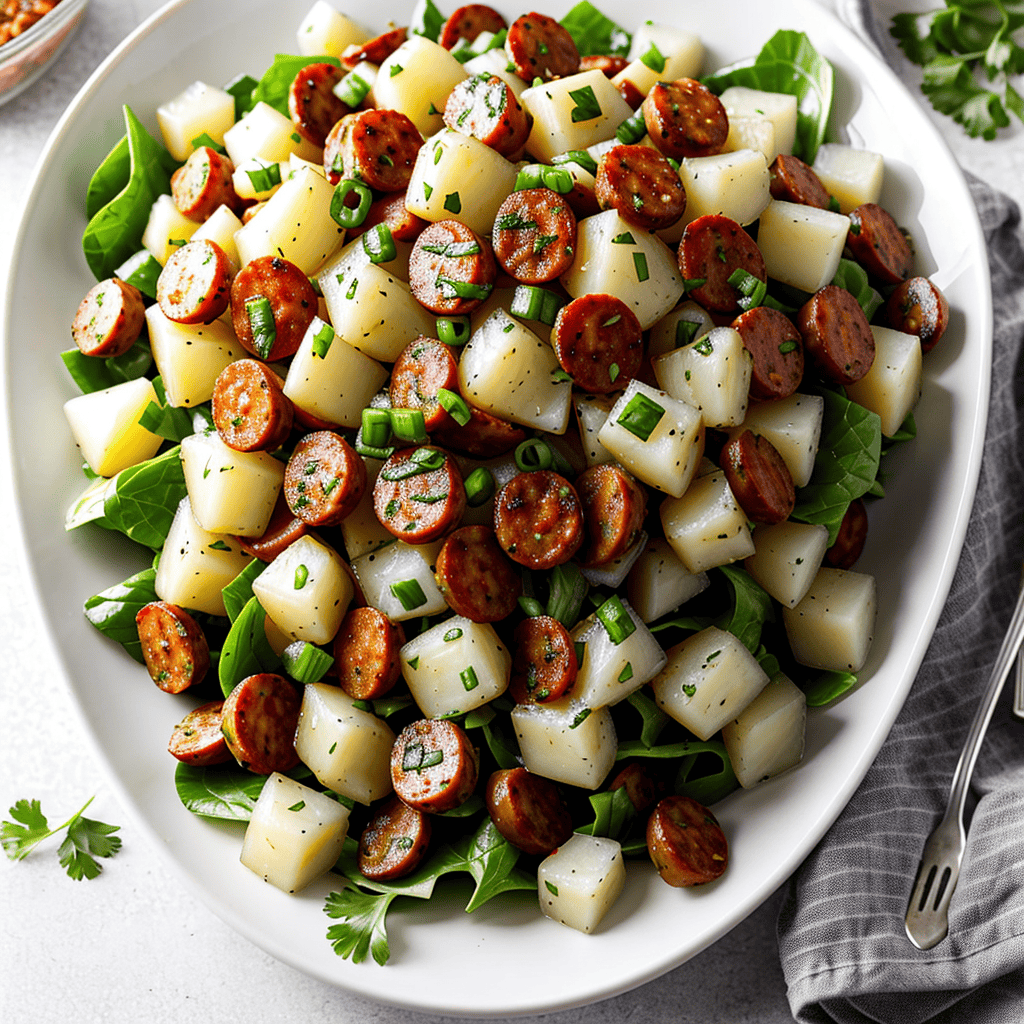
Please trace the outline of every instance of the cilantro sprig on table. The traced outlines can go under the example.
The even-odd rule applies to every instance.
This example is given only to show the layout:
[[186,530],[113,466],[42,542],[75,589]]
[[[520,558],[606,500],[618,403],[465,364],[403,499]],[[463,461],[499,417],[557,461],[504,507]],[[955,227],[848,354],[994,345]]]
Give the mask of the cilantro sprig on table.
[[1024,73],[1024,49],[1012,36],[1024,23],[1024,3],[1019,0],[947,0],[946,7],[923,14],[901,13],[893,17],[890,33],[909,60],[923,68],[922,90],[936,110],[948,115],[964,127],[969,136],[993,140],[999,129],[1010,125],[1009,111],[1024,122],[1024,99],[1011,82],[1012,76]]
[[90,797],[83,807],[62,824],[51,828],[38,800],[19,800],[8,811],[16,821],[3,820],[0,824],[0,844],[11,860],[22,860],[41,842],[66,830],[66,834],[58,850],[59,862],[73,880],[97,878],[102,869],[95,857],[110,858],[121,848],[121,838],[111,835],[121,827],[84,817],[84,813],[95,797]]

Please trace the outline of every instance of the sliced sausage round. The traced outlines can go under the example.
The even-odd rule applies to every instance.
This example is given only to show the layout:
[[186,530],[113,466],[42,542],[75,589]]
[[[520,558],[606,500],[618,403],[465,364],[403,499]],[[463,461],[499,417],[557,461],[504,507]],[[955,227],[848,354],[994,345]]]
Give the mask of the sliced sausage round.
[[339,685],[354,700],[369,700],[383,696],[393,688],[401,674],[399,652],[405,641],[404,631],[400,623],[394,623],[382,612],[370,606],[351,609],[344,618],[334,641],[333,650]]
[[423,143],[423,138],[411,120],[398,110],[373,108],[348,114],[335,124],[325,141],[324,164],[332,185],[344,178],[361,181],[371,188],[384,192],[403,192],[407,189],[418,152]]
[[313,527],[337,525],[356,508],[365,490],[367,481],[365,464],[345,438],[333,431],[318,431],[305,435],[295,447],[285,469],[283,491],[289,507],[296,517]]
[[499,545],[491,528],[485,525],[468,525],[458,529],[446,538],[435,562],[435,576],[439,589],[450,607],[459,615],[479,623],[494,622],[505,618],[515,610],[522,588],[521,577]]
[[579,72],[596,69],[601,70],[605,77],[610,79],[626,68],[629,62],[626,58],[618,55],[586,55],[580,57]]
[[223,204],[237,213],[241,204],[233,184],[234,166],[230,158],[211,147],[202,146],[194,150],[183,165],[172,174],[170,183],[173,202],[182,215],[193,221],[204,222]]
[[730,325],[741,335],[744,346],[752,356],[752,374],[749,392],[751,397],[761,400],[777,400],[788,397],[797,390],[803,378],[805,361],[802,335],[790,319],[783,312],[760,305],[739,315]]
[[821,375],[827,380],[844,385],[853,383],[865,376],[873,364],[875,353],[875,342],[867,318],[855,297],[844,288],[830,284],[816,292],[798,312],[797,326],[803,339],[807,356]]
[[138,339],[145,323],[145,304],[139,289],[115,277],[100,281],[90,289],[80,303],[72,324],[72,338],[77,346],[85,355],[105,358],[121,355],[128,351]]
[[442,423],[434,430],[433,439],[446,448],[481,459],[495,458],[510,451],[526,439],[526,431],[521,427],[501,419],[470,405],[470,422],[462,427],[453,421],[449,424]]
[[229,364],[217,377],[211,403],[213,419],[219,435],[227,446],[242,452],[271,451],[281,446],[290,434],[294,419],[292,403],[283,392],[283,380],[264,363],[254,359],[240,359]]
[[261,537],[235,537],[244,551],[263,562],[270,563],[283,551],[293,543],[308,532],[308,525],[296,516],[288,506],[283,490],[279,495],[267,527]]
[[678,174],[663,154],[649,146],[637,145],[620,145],[614,147],[603,155],[598,166],[595,194],[602,209],[616,209],[623,219],[645,230],[654,231],[670,227],[682,217],[686,206],[686,192]]
[[507,55],[515,67],[516,75],[530,84],[537,78],[548,80],[564,77],[574,74],[579,70],[580,56],[574,40],[568,31],[554,19],[542,14],[531,12],[518,18],[508,30],[505,46]]
[[674,794],[660,800],[649,818],[646,835],[649,854],[661,877],[671,886],[686,887],[710,882],[724,873],[728,864],[728,845],[725,835],[712,812],[691,798]]
[[499,833],[516,848],[530,855],[546,855],[567,841],[573,835],[573,823],[565,802],[556,784],[543,776],[533,774],[523,767],[495,771],[488,779],[485,791],[485,802],[490,816]]
[[511,87],[496,75],[481,74],[472,76],[457,84],[446,101],[443,118],[449,128],[464,135],[475,138],[502,155],[512,159],[521,152],[530,133],[530,120]]
[[638,110],[641,106],[645,97],[638,87],[629,78],[625,78],[618,84],[617,89],[620,95],[630,108],[634,111]]
[[456,316],[468,314],[489,296],[496,278],[494,256],[488,243],[460,221],[450,219],[434,222],[417,237],[410,258],[409,285],[413,295],[425,308],[440,316]]
[[452,721],[424,719],[411,723],[396,738],[391,755],[391,775],[395,793],[406,804],[425,813],[443,813],[463,804],[475,789],[479,768],[479,754],[461,727]]
[[643,115],[648,134],[653,144],[665,155],[677,160],[685,158],[707,156],[719,153],[727,140],[729,128],[728,115],[719,98],[705,86],[694,79],[682,78],[672,82],[658,82],[649,91],[642,104]]
[[406,198],[407,192],[387,193],[374,200],[369,207],[366,218],[358,227],[347,231],[346,238],[351,239],[359,236],[378,224],[382,223],[386,225],[395,241],[414,242],[420,233],[428,226],[428,222],[411,213],[406,206]]
[[547,615],[527,617],[519,623],[514,631],[515,655],[508,692],[517,704],[542,704],[557,700],[572,689],[578,675],[578,661],[574,643],[568,630],[559,620]]
[[590,466],[575,482],[583,510],[586,539],[577,559],[585,567],[604,565],[625,554],[638,540],[642,532],[646,509],[646,489],[617,463]]
[[417,409],[423,412],[425,429],[430,432],[442,424],[454,422],[438,400],[439,390],[444,389],[458,393],[458,365],[450,348],[442,342],[421,336],[407,346],[394,363],[389,388],[391,407],[398,409]]
[[573,300],[559,310],[551,334],[551,342],[560,365],[579,388],[592,393],[608,393],[622,389],[637,375],[643,360],[642,329],[636,316],[626,303],[615,296],[599,293],[587,293]]
[[908,240],[894,219],[882,206],[866,202],[849,213],[850,226],[846,242],[857,261],[875,278],[883,284],[898,284],[907,278],[913,270],[914,255]]
[[665,780],[647,765],[633,762],[622,768],[608,785],[609,792],[624,787],[636,812],[642,813],[653,807],[664,794],[666,787]]
[[812,168],[797,156],[786,154],[779,154],[770,166],[770,194],[776,199],[828,210],[832,197]]
[[296,76],[291,85],[288,96],[288,113],[299,134],[319,148],[323,148],[327,136],[335,124],[350,112],[350,108],[333,93],[334,88],[345,74],[344,70],[329,63],[312,63],[303,68]]
[[778,451],[769,439],[748,429],[723,447],[719,461],[734,496],[746,516],[755,523],[775,524],[788,519],[795,505],[795,489],[790,471]]
[[835,541],[825,552],[825,562],[833,568],[844,569],[851,569],[861,555],[868,534],[868,519],[865,504],[862,499],[858,498],[851,502],[843,518]]
[[897,286],[885,304],[883,316],[886,323],[893,329],[918,336],[924,353],[929,352],[942,337],[949,323],[950,311],[948,301],[940,289],[926,277],[911,277]]
[[514,191],[507,196],[497,211],[492,237],[496,258],[504,270],[518,281],[534,285],[552,281],[570,268],[575,257],[577,237],[577,219],[566,197],[544,187]]
[[269,363],[289,357],[296,352],[309,325],[318,313],[318,297],[307,276],[294,263],[277,256],[261,256],[250,261],[236,275],[231,287],[230,302],[233,328],[240,344],[249,352]]
[[407,27],[399,27],[381,34],[345,54],[340,58],[345,69],[351,70],[364,61],[379,66],[407,40]]
[[684,280],[691,282],[702,279],[702,284],[689,290],[689,297],[710,311],[726,313],[736,310],[742,293],[727,280],[739,268],[761,281],[768,281],[763,257],[751,236],[735,221],[723,215],[709,214],[696,219],[685,227],[678,251],[678,264]]
[[178,693],[203,680],[210,666],[210,651],[204,631],[189,613],[178,606],[162,601],[146,603],[138,612],[135,620],[144,659],[149,674],[158,687],[168,693]]
[[228,749],[240,765],[257,774],[269,775],[274,772],[287,772],[300,762],[294,743],[301,701],[295,687],[285,677],[272,673],[259,673],[245,678],[234,687],[224,702],[222,729]]
[[550,569],[569,560],[582,545],[585,535],[581,502],[573,486],[563,476],[548,470],[537,470],[518,474],[502,487],[495,499],[495,532],[500,545],[513,561],[532,569]]
[[167,750],[178,760],[197,767],[203,767],[231,761],[232,756],[226,744],[222,730],[223,700],[218,700],[204,704],[192,710],[173,729]]
[[157,300],[161,310],[168,319],[185,324],[208,324],[222,315],[229,307],[234,269],[228,256],[218,244],[210,240],[188,241],[170,256],[158,277],[156,287]]
[[373,488],[373,506],[377,518],[388,531],[410,544],[422,544],[440,538],[459,524],[465,507],[465,493],[461,475],[454,458],[440,449],[432,447],[409,448],[395,452],[383,465]]
[[501,14],[489,6],[482,4],[471,4],[456,9],[448,18],[442,28],[438,41],[445,49],[452,50],[462,39],[472,43],[484,31],[496,34],[507,27],[507,23]]
[[392,796],[378,809],[364,829],[359,839],[357,863],[360,872],[367,878],[376,881],[392,881],[406,876],[417,868],[428,852],[432,828],[429,815],[404,803],[398,797]]

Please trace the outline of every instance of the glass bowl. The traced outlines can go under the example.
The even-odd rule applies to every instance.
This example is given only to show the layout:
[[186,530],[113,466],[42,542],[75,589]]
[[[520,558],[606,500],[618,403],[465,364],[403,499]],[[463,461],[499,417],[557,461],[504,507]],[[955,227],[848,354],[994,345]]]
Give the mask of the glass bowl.
[[83,18],[89,0],[62,0],[52,10],[22,33],[0,46],[0,105],[9,101],[34,82],[53,62],[69,41]]

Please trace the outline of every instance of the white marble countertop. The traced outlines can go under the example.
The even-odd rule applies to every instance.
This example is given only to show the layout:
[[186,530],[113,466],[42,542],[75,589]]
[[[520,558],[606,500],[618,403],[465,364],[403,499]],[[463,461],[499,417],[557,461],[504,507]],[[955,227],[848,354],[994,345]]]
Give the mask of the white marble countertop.
[[[227,927],[166,872],[145,839],[129,823],[108,786],[75,711],[32,604],[25,599],[26,584],[20,553],[9,543],[0,548],[0,644],[5,654],[0,706],[0,816],[19,798],[37,798],[55,823],[96,792],[89,816],[122,824],[123,849],[96,881],[74,883],[58,867],[54,842],[17,864],[0,857],[0,1020],[55,1021],[75,1017],[106,1022],[177,1022],[185,1015],[201,1015],[205,1020],[304,1021],[372,1020],[384,1024],[441,1019],[375,1005],[321,983],[280,964]],[[636,1015],[646,1021],[776,1024],[791,1020],[775,943],[775,924],[781,893],[776,894],[714,946],[671,973],[628,994],[588,1008],[549,1015],[550,1021],[615,1022]],[[19,214],[35,162],[63,108],[99,62],[132,29],[160,6],[159,0],[92,0],[85,22],[50,74],[0,110],[0,163],[5,175],[0,195],[0,223],[10,229]],[[1024,202],[1024,132],[1018,124],[995,144],[969,140],[952,121],[932,115],[963,166]],[[7,538],[17,536],[10,485],[5,473],[0,488],[0,529]],[[0,281],[8,264],[11,229],[0,238]],[[897,7],[887,0],[878,6],[884,14]]]

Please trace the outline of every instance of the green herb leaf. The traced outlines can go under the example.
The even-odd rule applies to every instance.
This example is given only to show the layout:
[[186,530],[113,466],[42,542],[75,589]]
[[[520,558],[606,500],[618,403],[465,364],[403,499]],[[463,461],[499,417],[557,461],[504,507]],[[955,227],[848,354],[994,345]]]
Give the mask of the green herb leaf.
[[583,0],[571,9],[561,20],[560,24],[568,30],[574,41],[581,56],[610,54],[626,57],[630,49],[631,35],[603,14],[587,0]]
[[313,63],[327,63],[340,68],[340,61],[335,57],[323,55],[315,56],[276,54],[273,62],[253,89],[249,109],[261,101],[266,103],[285,116],[289,118],[288,97],[293,81],[303,68]]

